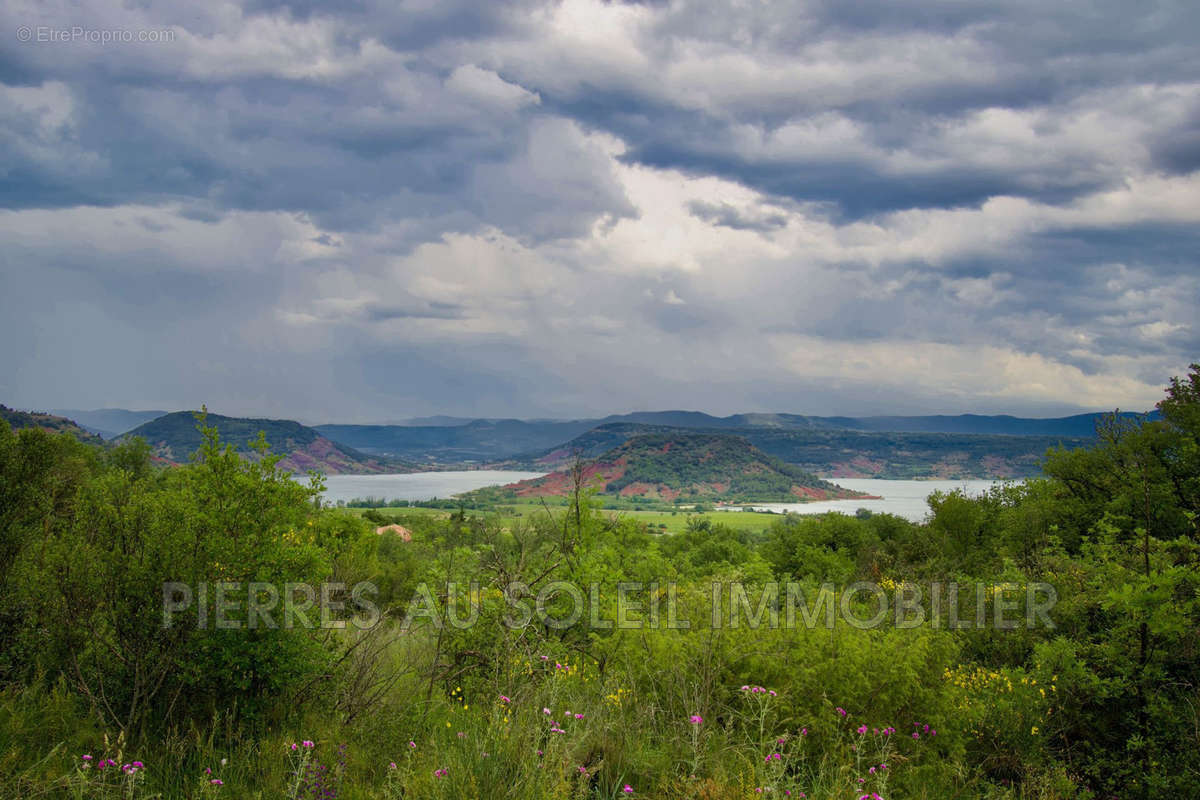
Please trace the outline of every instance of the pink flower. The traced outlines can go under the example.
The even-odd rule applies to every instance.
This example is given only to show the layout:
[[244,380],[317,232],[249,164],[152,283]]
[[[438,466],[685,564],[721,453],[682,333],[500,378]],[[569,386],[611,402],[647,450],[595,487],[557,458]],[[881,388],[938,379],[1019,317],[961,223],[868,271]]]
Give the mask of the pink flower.
[[844,717],[848,716],[846,710],[841,707],[837,707],[836,710],[839,715],[843,717]]
[[857,732],[861,735],[865,735],[867,731],[867,727],[865,724],[860,726],[857,730]]
[[549,715],[552,713],[550,709],[545,707],[542,710],[542,711],[544,715]]
[[580,713],[577,713],[573,715],[576,720],[582,719],[584,718],[584,714]]
[[631,794],[634,792],[633,788],[628,783],[623,786],[622,792],[625,794]]
[[393,761],[389,763],[389,769],[397,769],[397,764]]
[[215,778],[210,780],[210,785],[217,786],[222,786],[224,782],[220,779]]
[[695,714],[689,717],[689,722],[694,725],[699,725],[703,723],[703,719],[699,714]]
[[920,739],[920,735],[917,731],[912,734],[912,739],[916,740]]
[[499,698],[503,703],[507,704],[511,702],[510,698],[504,695],[500,695]]

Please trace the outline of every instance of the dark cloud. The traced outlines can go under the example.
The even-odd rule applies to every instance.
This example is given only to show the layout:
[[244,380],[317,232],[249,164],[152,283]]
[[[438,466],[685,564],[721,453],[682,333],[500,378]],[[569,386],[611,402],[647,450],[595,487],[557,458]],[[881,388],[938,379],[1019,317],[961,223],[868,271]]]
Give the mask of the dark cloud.
[[0,401],[46,406],[190,407],[214,399],[229,411],[368,419],[419,414],[568,415],[707,403],[711,412],[770,410],[823,412],[1046,411],[1152,402],[1163,380],[1200,351],[1197,210],[1200,197],[1200,6],[1189,2],[1048,4],[1032,0],[979,4],[926,0],[768,4],[546,2],[251,2],[180,9],[103,0],[92,4],[11,2],[0,9],[0,26],[172,31],[172,42],[103,45],[0,41],[0,336]]

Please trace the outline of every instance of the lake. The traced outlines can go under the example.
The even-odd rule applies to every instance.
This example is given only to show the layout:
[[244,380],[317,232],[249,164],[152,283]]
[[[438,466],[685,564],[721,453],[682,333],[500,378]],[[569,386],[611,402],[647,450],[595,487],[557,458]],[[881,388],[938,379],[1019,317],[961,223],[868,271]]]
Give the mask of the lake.
[[792,512],[803,514],[816,514],[834,511],[852,514],[861,507],[878,513],[889,513],[917,522],[923,520],[928,512],[925,498],[934,491],[950,491],[963,488],[968,495],[975,496],[1004,481],[986,480],[906,480],[852,479],[833,479],[834,483],[845,488],[880,496],[880,500],[853,499],[804,503],[770,503],[739,505],[728,507],[732,509],[751,507],[757,510],[767,510],[781,513]]
[[[489,486],[502,485],[522,480],[540,477],[546,473],[539,472],[489,470],[447,471],[401,474],[355,475],[334,475],[325,477],[326,489],[322,496],[325,501],[330,503],[368,497],[389,500],[423,501],[438,498],[444,499],[460,493]],[[307,480],[305,476],[297,476],[302,483]]]
[[[396,474],[364,475],[335,475],[325,477],[327,488],[322,498],[331,503],[369,497],[390,500],[424,501],[436,498],[447,499],[458,493],[540,477],[546,473],[519,471],[485,470],[470,470]],[[833,481],[845,488],[880,496],[880,500],[853,499],[804,503],[767,503],[734,505],[722,510],[738,509],[749,507],[781,513],[815,514],[836,511],[852,514],[861,507],[879,513],[889,513],[914,521],[921,521],[929,511],[925,499],[931,492],[963,489],[973,497],[1002,482],[990,480],[907,480],[847,479]],[[306,476],[298,476],[298,480],[305,482]]]

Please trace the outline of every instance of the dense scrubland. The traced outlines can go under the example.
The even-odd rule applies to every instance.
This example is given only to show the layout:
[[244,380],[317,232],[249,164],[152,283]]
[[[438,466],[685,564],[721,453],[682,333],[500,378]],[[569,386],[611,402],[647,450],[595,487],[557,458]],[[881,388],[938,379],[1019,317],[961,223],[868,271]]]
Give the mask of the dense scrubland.
[[[1189,797],[1200,780],[1197,629],[1200,622],[1200,366],[1170,384],[1156,420],[1112,419],[1091,447],[1047,452],[1043,477],[971,499],[956,493],[933,495],[925,524],[886,515],[786,517],[747,530],[694,514],[683,531],[665,536],[603,507],[585,491],[516,519],[477,513],[322,509],[314,500],[320,478],[307,487],[290,480],[259,442],[260,458],[243,459],[202,422],[202,445],[187,467],[157,468],[142,440],[102,449],[64,434],[0,427],[0,796],[94,798],[680,798],[978,798]],[[841,610],[872,618],[875,598],[848,590],[854,580],[876,583],[889,598],[942,582],[957,582],[967,606],[982,585],[985,620],[1035,582],[1053,585],[1058,597],[1048,625],[956,625],[945,607],[913,627],[889,614],[870,626],[839,613],[832,623],[769,626],[711,618],[713,584],[747,593],[791,582],[813,607],[829,582]],[[379,590],[366,598],[337,595],[323,626],[250,624],[247,599],[221,611],[213,586],[254,581],[273,586],[373,583]],[[584,587],[581,623],[511,625],[514,581],[535,595],[556,580]],[[164,583],[193,586],[196,601],[164,620]],[[665,593],[690,629],[669,628],[654,610]],[[565,590],[545,598],[551,621],[565,616],[571,597]],[[384,521],[397,521],[412,533],[374,533]],[[588,624],[618,619],[621,598],[629,625]],[[219,616],[241,627],[212,625]]]

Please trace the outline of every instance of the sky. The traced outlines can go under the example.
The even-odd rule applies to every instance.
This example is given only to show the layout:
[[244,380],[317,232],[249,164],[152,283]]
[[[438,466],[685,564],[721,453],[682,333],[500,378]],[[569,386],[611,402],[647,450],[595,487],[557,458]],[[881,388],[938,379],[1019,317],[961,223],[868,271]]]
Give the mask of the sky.
[[649,409],[827,414],[1009,413],[1032,416],[1152,407],[1167,381],[1200,357],[1200,3],[1181,2],[841,2],[461,2],[457,0],[201,3],[0,1],[0,403],[23,408],[191,408],[319,422],[381,421],[428,414],[570,418]]

